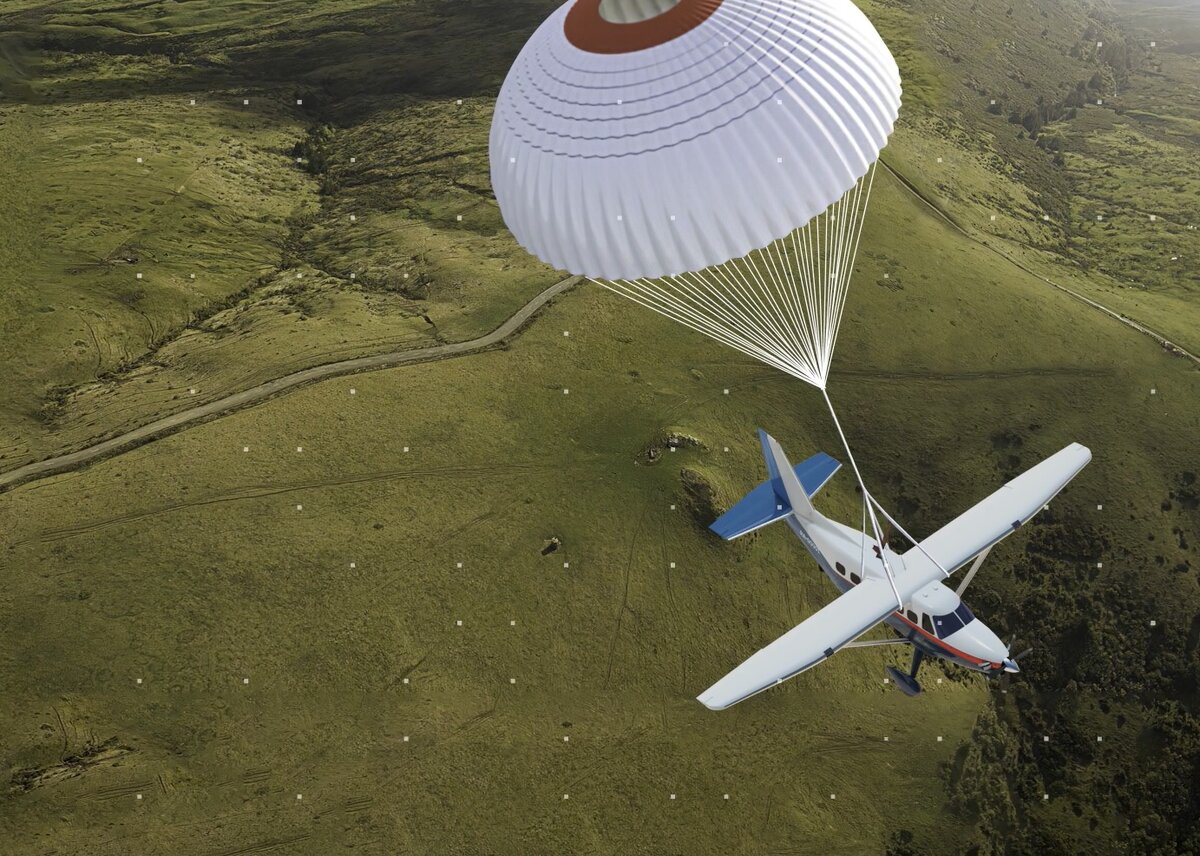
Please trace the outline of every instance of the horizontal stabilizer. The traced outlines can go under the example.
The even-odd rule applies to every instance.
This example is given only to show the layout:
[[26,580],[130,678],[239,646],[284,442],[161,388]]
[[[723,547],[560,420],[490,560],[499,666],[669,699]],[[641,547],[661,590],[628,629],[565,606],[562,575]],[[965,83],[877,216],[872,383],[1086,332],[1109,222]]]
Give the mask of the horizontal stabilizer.
[[[711,530],[726,540],[731,540],[769,524],[789,514],[792,510],[772,459],[767,457],[771,479],[757,486],[711,525]],[[841,464],[825,453],[818,453],[793,467],[793,472],[808,497],[812,498],[840,468]]]
[[712,710],[724,709],[748,697],[771,687],[821,662],[849,642],[873,627],[896,609],[896,601],[890,585],[884,579],[868,579],[846,592],[785,634],[754,654],[698,697],[699,701]]

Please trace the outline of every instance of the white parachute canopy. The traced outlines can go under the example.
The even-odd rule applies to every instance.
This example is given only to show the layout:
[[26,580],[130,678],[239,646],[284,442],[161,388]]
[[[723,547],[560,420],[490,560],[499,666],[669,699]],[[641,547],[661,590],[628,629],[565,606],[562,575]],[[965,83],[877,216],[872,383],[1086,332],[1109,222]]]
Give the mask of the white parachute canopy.
[[543,23],[520,52],[498,96],[490,140],[492,182],[505,222],[521,244],[548,264],[591,278],[625,296],[823,389],[869,196],[872,170],[899,114],[900,80],[895,61],[874,28],[850,0],[570,0]]

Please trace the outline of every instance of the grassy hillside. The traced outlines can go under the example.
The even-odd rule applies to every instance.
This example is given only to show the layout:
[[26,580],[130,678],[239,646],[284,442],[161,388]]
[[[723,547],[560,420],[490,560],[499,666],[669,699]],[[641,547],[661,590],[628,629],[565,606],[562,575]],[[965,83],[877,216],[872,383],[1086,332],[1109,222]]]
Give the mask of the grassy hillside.
[[[1022,470],[1074,439],[1093,448],[1094,462],[1038,520],[996,550],[967,599],[1002,636],[1034,648],[1017,679],[995,686],[958,671],[926,666],[927,695],[910,701],[881,683],[897,651],[855,651],[723,715],[704,711],[694,694],[833,594],[786,531],[767,530],[733,545],[716,542],[701,524],[763,478],[753,429],[768,427],[797,458],[839,444],[815,392],[593,287],[569,292],[501,351],[327,382],[76,472],[0,494],[0,621],[7,627],[0,715],[10,787],[0,799],[0,853],[442,852],[963,853],[1190,852],[1200,771],[1196,447],[1200,379],[1189,363],[1038,279],[1045,275],[1152,324],[1195,350],[1194,243],[1183,217],[1197,189],[1185,162],[1195,117],[1169,100],[1192,61],[1185,30],[1157,55],[1133,31],[1174,13],[1119,17],[1069,0],[995,10],[927,0],[864,4],[902,63],[905,113],[880,174],[830,387],[869,484],[921,536]],[[553,3],[102,4],[8,5],[0,15],[0,174],[13,204],[0,207],[0,325],[0,467],[8,468],[315,362],[478,335],[559,276],[531,262],[504,232],[486,181],[488,105],[514,52]],[[1038,128],[1041,147],[1020,122],[1079,91],[1100,98]],[[821,498],[824,510],[853,523],[860,509],[844,472]]]

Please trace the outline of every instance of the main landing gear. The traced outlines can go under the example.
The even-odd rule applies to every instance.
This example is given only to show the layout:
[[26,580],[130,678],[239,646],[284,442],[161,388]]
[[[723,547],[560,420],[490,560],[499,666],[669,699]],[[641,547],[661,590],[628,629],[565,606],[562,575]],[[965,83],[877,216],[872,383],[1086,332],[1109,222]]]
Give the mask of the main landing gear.
[[912,663],[909,672],[906,674],[895,668],[889,666],[886,670],[888,674],[902,692],[909,696],[915,696],[921,693],[921,687],[916,678],[919,669],[924,657],[923,651],[914,646]]

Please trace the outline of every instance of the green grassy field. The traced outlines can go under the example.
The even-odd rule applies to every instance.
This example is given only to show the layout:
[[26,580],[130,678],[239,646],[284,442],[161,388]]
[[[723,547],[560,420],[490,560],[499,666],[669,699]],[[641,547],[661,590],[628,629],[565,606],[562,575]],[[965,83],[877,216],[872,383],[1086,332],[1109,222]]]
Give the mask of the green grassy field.
[[[840,447],[818,393],[592,286],[562,296],[504,349],[325,382],[77,471],[0,493],[0,621],[7,627],[0,718],[10,783],[0,801],[0,853],[882,853],[1187,852],[1188,772],[1197,698],[1196,459],[1200,377],[1192,365],[1014,264],[1078,290],[1188,343],[1198,318],[1189,284],[1151,263],[1183,235],[1120,215],[1111,230],[1084,224],[1096,198],[1120,208],[1174,192],[1161,175],[1140,176],[1128,163],[1152,155],[1171,171],[1184,165],[1190,114],[1143,106],[1168,126],[1130,114],[1140,77],[1130,77],[1123,114],[1087,107],[1061,132],[1081,136],[1060,166],[987,107],[1071,87],[1096,58],[1070,55],[1091,26],[1085,8],[1064,0],[1042,16],[1022,6],[980,28],[978,12],[949,3],[867,4],[903,65],[907,108],[885,160],[963,231],[956,230],[889,173],[880,172],[829,387],[869,485],[917,536],[928,533],[1019,472],[1074,440],[1092,447],[1095,460],[1045,514],[995,550],[967,600],[1017,650],[1033,645],[1019,678],[991,689],[972,674],[926,665],[926,696],[909,700],[882,683],[899,651],[854,650],[745,705],[714,715],[693,697],[739,661],[828,601],[834,592],[787,531],[771,529],[729,545],[705,532],[690,484],[706,484],[725,508],[764,477],[754,428],[770,429],[795,459]],[[20,103],[0,107],[0,175],[15,204],[0,207],[0,365],[0,468],[6,469],[316,362],[479,335],[559,276],[524,257],[503,229],[486,180],[488,100],[525,35],[552,4],[153,4],[122,8],[82,2],[4,11],[0,85]],[[821,509],[853,524],[860,510],[847,472],[822,494]],[[671,433],[699,440],[668,452]]]

